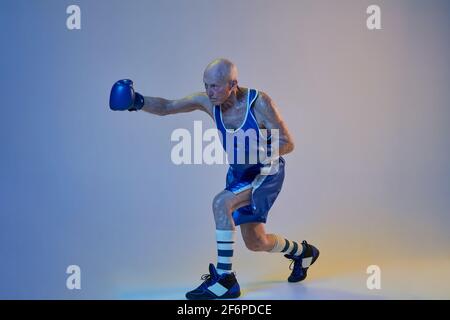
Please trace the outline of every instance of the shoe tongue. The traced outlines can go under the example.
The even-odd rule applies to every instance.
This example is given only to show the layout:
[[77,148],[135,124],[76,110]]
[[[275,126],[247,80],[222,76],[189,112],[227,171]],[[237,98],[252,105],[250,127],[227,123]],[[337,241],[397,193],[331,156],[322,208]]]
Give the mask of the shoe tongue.
[[215,279],[215,278],[219,277],[219,275],[214,265],[215,264],[210,263],[212,264],[209,264],[209,272],[211,276],[211,277]]

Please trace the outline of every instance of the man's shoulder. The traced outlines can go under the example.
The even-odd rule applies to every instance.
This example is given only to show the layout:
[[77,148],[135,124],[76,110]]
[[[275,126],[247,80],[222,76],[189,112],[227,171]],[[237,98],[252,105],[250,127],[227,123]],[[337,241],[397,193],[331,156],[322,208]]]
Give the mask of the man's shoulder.
[[256,101],[260,103],[266,103],[271,101],[271,99],[269,95],[266,92],[262,90],[258,90],[258,96]]
[[213,107],[206,93],[204,92],[197,92],[190,95],[189,98],[198,105],[202,107],[203,110],[212,115]]
[[197,92],[193,93],[188,97],[198,103],[203,105],[204,104],[206,105],[207,101],[208,103],[209,101],[207,94],[204,92]]
[[264,113],[268,111],[272,106],[273,103],[272,100],[269,95],[265,92],[261,90],[259,90],[258,93],[258,95],[255,101],[255,112],[256,110],[262,113]]

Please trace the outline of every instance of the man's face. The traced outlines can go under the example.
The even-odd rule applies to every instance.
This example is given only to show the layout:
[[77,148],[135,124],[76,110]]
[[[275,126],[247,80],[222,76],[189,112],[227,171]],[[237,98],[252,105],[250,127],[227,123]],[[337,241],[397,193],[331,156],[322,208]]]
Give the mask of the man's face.
[[205,90],[210,100],[213,105],[218,105],[222,104],[227,100],[230,95],[232,91],[232,87],[230,86],[230,82],[219,79],[216,77],[205,74],[204,79]]

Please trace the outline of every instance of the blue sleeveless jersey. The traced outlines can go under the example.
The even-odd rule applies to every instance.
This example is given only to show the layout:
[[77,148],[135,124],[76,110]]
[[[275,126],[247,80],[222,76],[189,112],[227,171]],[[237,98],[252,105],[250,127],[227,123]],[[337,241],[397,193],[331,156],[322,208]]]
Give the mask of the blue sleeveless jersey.
[[223,147],[228,156],[228,161],[230,165],[226,178],[226,185],[225,189],[236,194],[251,188],[252,189],[251,202],[249,205],[239,208],[233,212],[233,218],[236,225],[253,222],[266,222],[268,213],[281,190],[284,179],[284,170],[285,162],[283,158],[279,156],[279,168],[276,173],[268,175],[262,175],[261,170],[262,166],[259,155],[270,156],[271,144],[271,137],[270,133],[265,136],[259,128],[254,111],[253,107],[258,95],[258,91],[254,89],[249,89],[247,97],[247,108],[243,123],[236,130],[226,129],[223,122],[221,108],[217,104],[214,108],[214,115],[216,126],[220,133],[220,136]]
[[259,173],[262,166],[260,159],[260,155],[266,156],[268,149],[270,153],[270,147],[271,137],[269,133],[266,138],[260,131],[255,115],[253,106],[258,96],[258,91],[254,89],[249,89],[247,97],[246,112],[243,122],[240,127],[234,130],[225,128],[223,120],[220,106],[216,105],[214,108],[214,116],[217,128],[220,133],[221,142],[224,149],[228,156],[228,162],[235,173],[242,174],[246,173],[251,174]]

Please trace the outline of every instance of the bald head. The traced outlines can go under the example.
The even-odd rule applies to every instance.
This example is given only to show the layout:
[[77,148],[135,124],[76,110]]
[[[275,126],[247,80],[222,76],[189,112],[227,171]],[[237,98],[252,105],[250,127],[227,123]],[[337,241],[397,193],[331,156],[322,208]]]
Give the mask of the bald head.
[[206,92],[211,102],[215,105],[222,104],[236,96],[236,93],[238,89],[237,80],[237,68],[232,62],[226,59],[217,59],[209,63],[204,72],[203,78]]
[[221,58],[215,60],[208,64],[204,72],[204,77],[225,83],[233,80],[237,82],[238,73],[236,65],[230,61],[226,59]]

